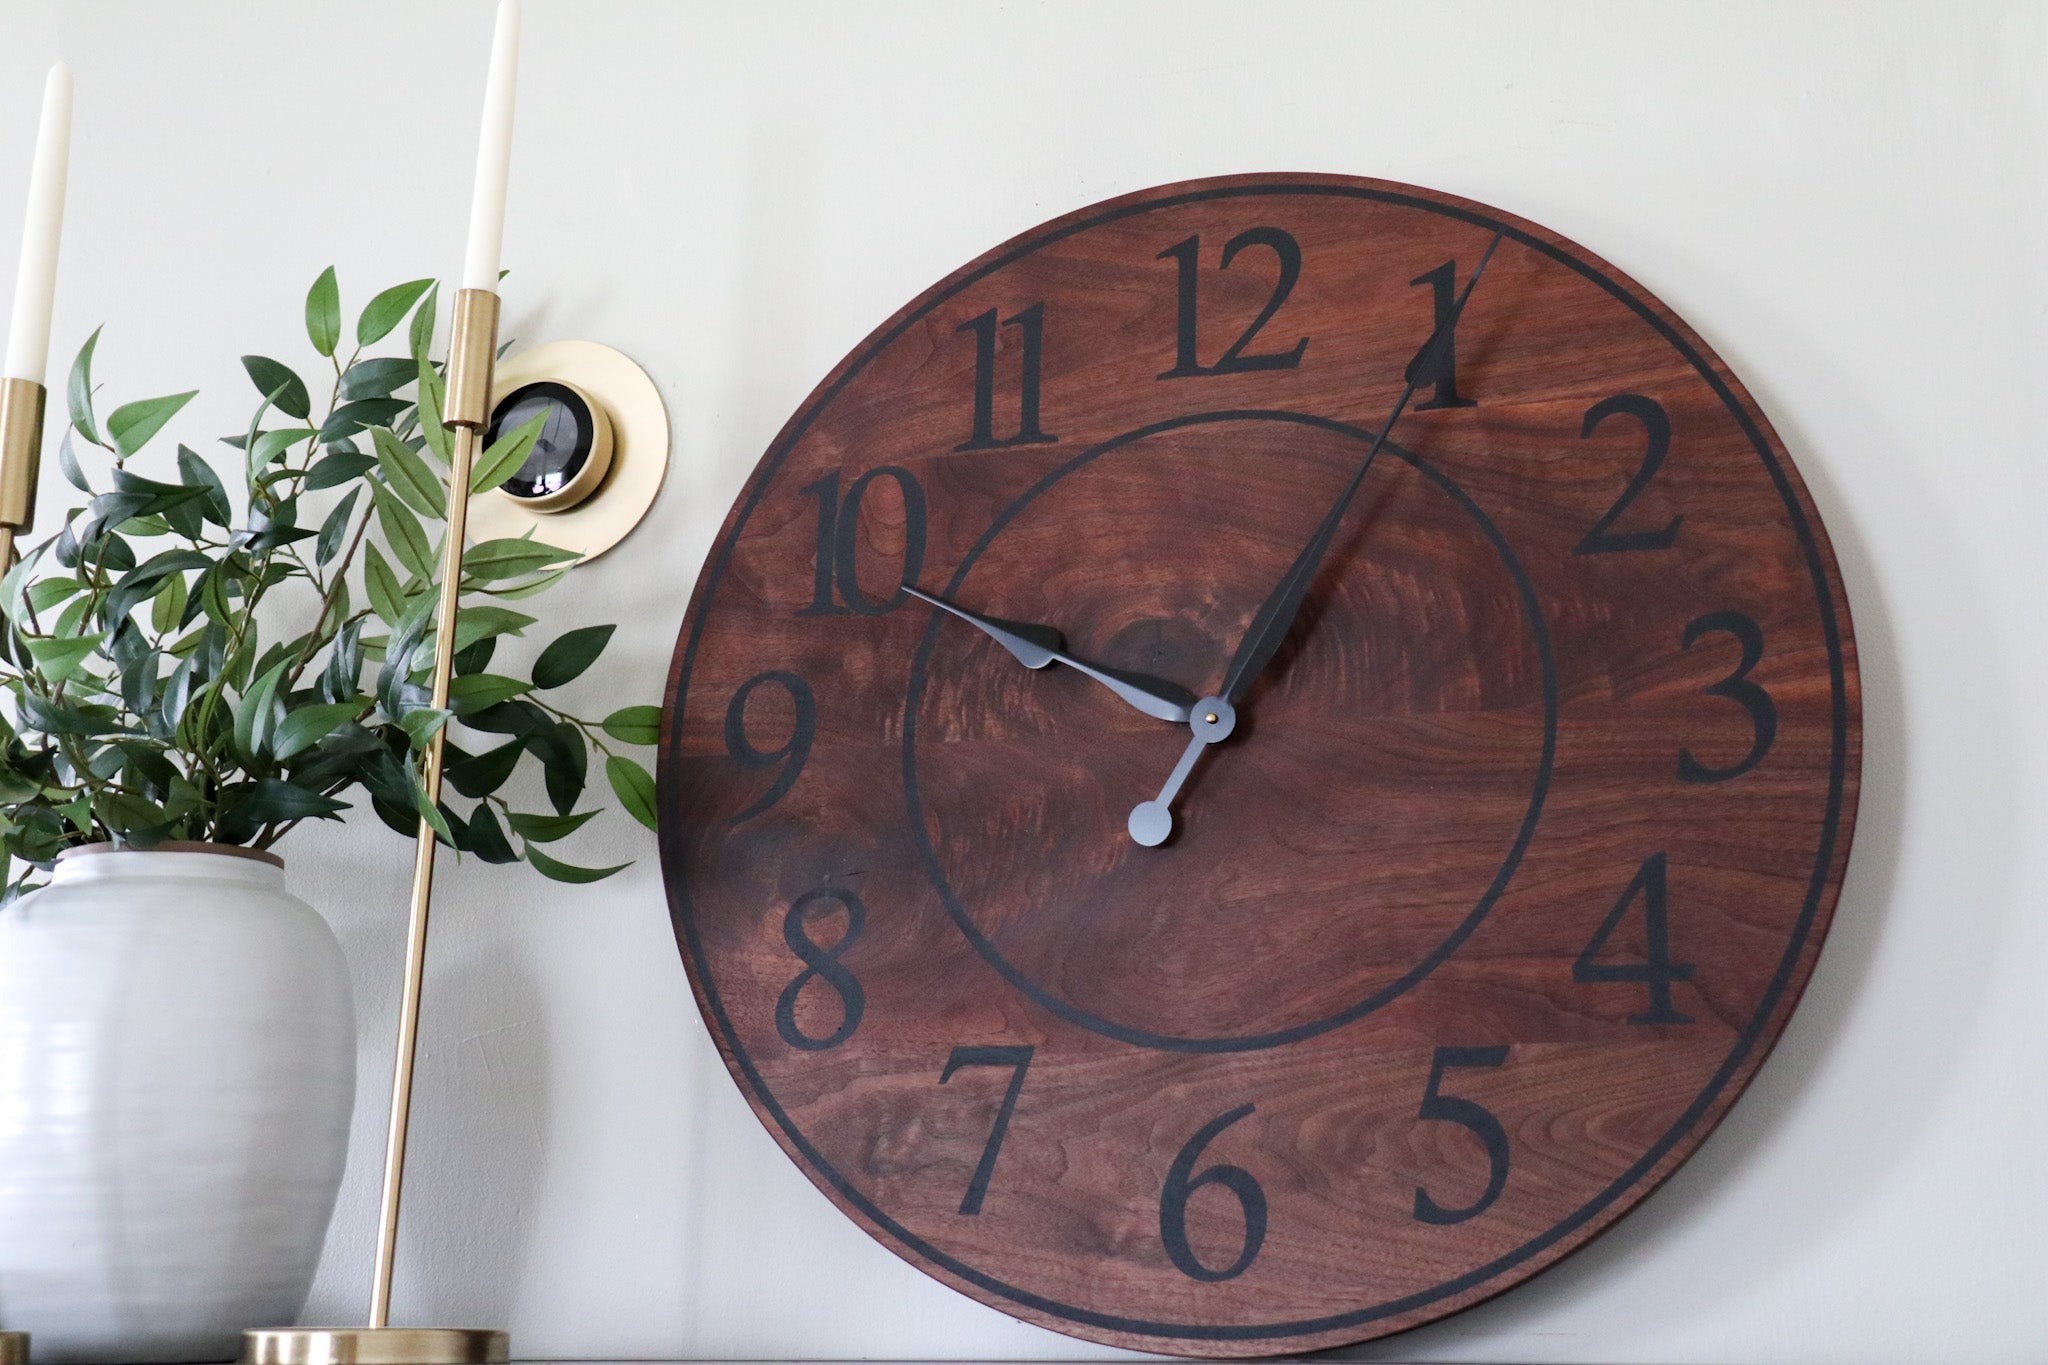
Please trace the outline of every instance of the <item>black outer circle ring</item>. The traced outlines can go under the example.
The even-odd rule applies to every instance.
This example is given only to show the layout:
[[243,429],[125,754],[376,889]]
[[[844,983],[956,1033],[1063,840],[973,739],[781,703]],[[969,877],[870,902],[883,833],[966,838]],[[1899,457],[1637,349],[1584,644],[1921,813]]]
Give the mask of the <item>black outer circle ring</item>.
[[1120,200],[1110,207],[1026,233],[976,267],[940,282],[910,311],[866,340],[833,381],[814,392],[764,457],[743,494],[743,503],[706,564],[684,638],[665,744],[676,743],[688,697],[689,677],[709,611],[738,539],[782,464],[820,414],[873,358],[937,306],[972,285],[1055,242],[1110,222],[1182,204],[1234,198],[1338,197],[1401,205],[1495,231],[1575,272],[1616,299],[1661,337],[1717,396],[1748,438],[1779,493],[1809,571],[1828,654],[1832,716],[1828,797],[1807,895],[1774,976],[1720,1067],[1678,1119],[1626,1170],[1556,1225],[1480,1266],[1416,1294],[1312,1319],[1223,1325],[1159,1322],[1084,1309],[1045,1297],[978,1270],[909,1231],[846,1179],[798,1129],[749,1058],[705,964],[676,838],[662,837],[664,880],[685,962],[732,1067],[814,1173],[901,1246],[967,1284],[1046,1316],[1101,1330],[1166,1339],[1273,1342],[1330,1333],[1400,1316],[1483,1287],[1593,1222],[1651,1172],[1706,1114],[1747,1060],[1790,985],[1826,893],[1838,839],[1847,780],[1849,710],[1845,653],[1820,544],[1771,442],[1698,348],[1640,298],[1599,268],[1478,206],[1447,203],[1388,187],[1276,178]]

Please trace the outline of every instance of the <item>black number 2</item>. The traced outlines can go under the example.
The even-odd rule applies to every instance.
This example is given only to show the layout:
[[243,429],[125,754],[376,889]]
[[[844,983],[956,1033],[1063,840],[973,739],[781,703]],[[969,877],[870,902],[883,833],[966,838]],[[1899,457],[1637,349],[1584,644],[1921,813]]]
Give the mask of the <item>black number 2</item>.
[[1740,663],[1729,676],[1703,689],[1706,694],[1735,701],[1748,712],[1754,734],[1749,752],[1738,762],[1725,768],[1701,764],[1688,749],[1680,749],[1676,774],[1682,782],[1713,783],[1730,780],[1750,771],[1765,757],[1774,741],[1777,725],[1777,707],[1766,690],[1747,676],[1761,659],[1765,641],[1759,623],[1744,613],[1730,610],[1711,613],[1694,619],[1684,628],[1683,643],[1688,649],[1707,632],[1720,632],[1735,636],[1742,648]]
[[959,1208],[961,1214],[976,1215],[980,1213],[1007,1130],[1023,1087],[1034,1049],[1028,1045],[1006,1046],[962,1046],[954,1048],[941,1074],[940,1084],[948,1083],[957,1070],[968,1067],[1009,1067],[1013,1073],[994,1120],[982,1154]]
[[1509,1052],[1506,1045],[1471,1047],[1437,1047],[1418,1115],[1421,1119],[1446,1121],[1463,1126],[1481,1141],[1488,1157],[1489,1175],[1485,1189],[1474,1201],[1462,1207],[1444,1208],[1420,1185],[1415,1189],[1413,1215],[1418,1221],[1441,1225],[1462,1223],[1484,1212],[1498,1197],[1504,1187],[1509,1170],[1510,1153],[1508,1137],[1499,1119],[1476,1101],[1439,1093],[1445,1071],[1454,1068],[1494,1068],[1503,1064]]
[[1619,414],[1633,418],[1645,428],[1646,442],[1642,463],[1617,500],[1576,545],[1573,553],[1587,555],[1666,549],[1672,547],[1683,519],[1675,514],[1665,526],[1655,530],[1614,531],[1610,529],[1655,477],[1670,448],[1671,424],[1663,407],[1652,399],[1638,394],[1622,394],[1603,400],[1586,410],[1580,438],[1589,438],[1604,421]]
[[[865,993],[853,973],[838,959],[862,934],[866,914],[864,905],[852,892],[823,886],[798,897],[785,916],[783,935],[788,948],[807,966],[780,992],[775,1011],[776,1029],[786,1043],[802,1051],[823,1051],[840,1045],[854,1033],[864,1013]],[[839,996],[841,1021],[831,1033],[818,1037],[804,1032],[796,1020],[796,1007],[806,986],[814,980],[821,981]],[[830,947],[821,947],[808,936],[808,921],[814,917],[813,907],[835,901],[846,911],[846,928]]]
[[[818,499],[817,534],[813,600],[795,614],[803,616],[858,614],[879,616],[892,610],[904,600],[900,585],[915,580],[921,569],[926,545],[926,499],[917,478],[907,470],[896,466],[882,466],[863,473],[840,496],[838,471],[826,475],[800,490]],[[904,540],[901,571],[884,597],[868,597],[857,579],[857,555],[860,507],[866,494],[877,478],[889,478],[898,484],[904,510]]]
[[1251,371],[1298,368],[1309,339],[1303,336],[1290,350],[1245,355],[1245,348],[1281,307],[1297,281],[1301,268],[1301,250],[1295,239],[1282,229],[1268,226],[1251,227],[1226,242],[1219,267],[1227,270],[1240,251],[1251,246],[1264,246],[1277,256],[1280,268],[1279,278],[1264,308],[1213,365],[1203,366],[1198,359],[1199,236],[1192,236],[1160,253],[1158,259],[1176,259],[1178,266],[1176,365],[1156,376],[1161,379],[1218,375]]

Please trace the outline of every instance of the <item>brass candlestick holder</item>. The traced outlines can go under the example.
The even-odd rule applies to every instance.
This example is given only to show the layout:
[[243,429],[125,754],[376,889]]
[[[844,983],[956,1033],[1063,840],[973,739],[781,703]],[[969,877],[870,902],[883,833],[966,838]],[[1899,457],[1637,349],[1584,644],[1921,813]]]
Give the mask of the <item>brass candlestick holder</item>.
[[[437,835],[423,816],[418,831],[370,1313],[368,1327],[254,1330],[245,1334],[244,1365],[478,1365],[509,1360],[509,1338],[506,1332],[491,1329],[393,1328],[388,1323]],[[446,707],[453,661],[472,466],[482,431],[488,425],[499,308],[496,292],[466,288],[455,295],[443,419],[452,436],[446,525],[431,685],[431,706]],[[435,732],[426,750],[423,783],[428,802],[439,802],[446,729]]]
[[[46,393],[44,386],[26,378],[0,378],[0,574],[13,566],[17,534],[31,529],[36,499]],[[6,1358],[0,1355],[0,1365],[6,1365]]]
[[[4,574],[14,563],[17,535],[31,529],[36,497],[46,392],[44,386],[26,378],[0,378],[0,574]],[[29,1365],[30,1336],[26,1332],[0,1331],[0,1365]]]

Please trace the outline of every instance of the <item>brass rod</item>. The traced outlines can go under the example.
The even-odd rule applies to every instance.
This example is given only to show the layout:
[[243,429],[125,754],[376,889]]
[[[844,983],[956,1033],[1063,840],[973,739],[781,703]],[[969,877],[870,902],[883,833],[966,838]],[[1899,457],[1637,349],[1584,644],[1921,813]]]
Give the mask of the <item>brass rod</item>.
[[[446,533],[442,562],[430,696],[433,708],[445,708],[452,673],[472,464],[482,428],[488,421],[491,372],[496,350],[497,296],[488,290],[461,290],[456,296],[447,375],[446,424],[451,433]],[[422,815],[418,830],[382,1192],[380,1203],[369,1326],[380,1330],[388,1325],[428,923],[437,841],[432,825]],[[422,783],[428,803],[439,802],[445,737],[445,724],[427,743]]]

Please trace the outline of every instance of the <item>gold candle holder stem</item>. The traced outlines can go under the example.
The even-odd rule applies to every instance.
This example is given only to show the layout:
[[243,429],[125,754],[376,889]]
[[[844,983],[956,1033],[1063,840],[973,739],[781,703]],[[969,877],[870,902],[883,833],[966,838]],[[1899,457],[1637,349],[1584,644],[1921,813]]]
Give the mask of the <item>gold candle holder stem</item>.
[[0,379],[0,574],[13,565],[16,536],[32,528],[38,482],[46,396],[44,386],[31,380],[11,377]]
[[[455,295],[443,421],[452,434],[446,524],[430,695],[433,708],[446,707],[455,649],[471,471],[482,428],[487,424],[499,309],[498,296],[492,291],[465,289]],[[383,1330],[388,1322],[416,1046],[418,1018],[437,839],[433,826],[422,816],[416,838],[416,854],[375,1261],[369,1327]],[[426,751],[422,785],[429,805],[439,801],[446,726],[433,734]]]

